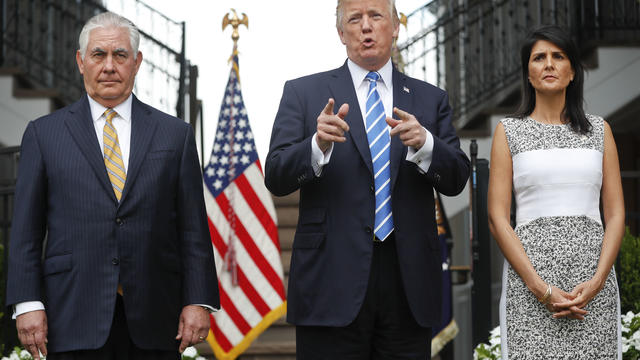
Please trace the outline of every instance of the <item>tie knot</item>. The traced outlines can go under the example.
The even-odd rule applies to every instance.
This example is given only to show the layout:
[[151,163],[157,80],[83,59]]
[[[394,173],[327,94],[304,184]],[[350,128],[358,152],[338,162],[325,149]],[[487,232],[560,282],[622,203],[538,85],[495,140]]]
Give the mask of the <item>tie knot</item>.
[[376,72],[372,72],[374,71],[367,73],[366,79],[370,81],[371,82],[376,82],[380,79],[380,75]]
[[111,123],[113,118],[117,115],[117,112],[114,110],[110,108],[107,108],[103,114],[105,117],[107,121]]

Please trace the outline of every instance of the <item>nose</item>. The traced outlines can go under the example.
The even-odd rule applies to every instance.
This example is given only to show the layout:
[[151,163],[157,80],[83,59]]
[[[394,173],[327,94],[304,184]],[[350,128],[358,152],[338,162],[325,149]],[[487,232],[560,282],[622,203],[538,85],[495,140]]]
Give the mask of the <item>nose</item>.
[[361,24],[362,24],[362,30],[363,32],[367,32],[371,31],[371,21],[369,17],[370,16],[364,15],[366,16],[363,16]]
[[109,54],[110,55],[107,55],[104,62],[104,66],[103,71],[108,72],[113,72],[114,70],[114,62],[113,55]]
[[545,68],[553,68],[553,61],[552,54],[548,54],[545,61]]

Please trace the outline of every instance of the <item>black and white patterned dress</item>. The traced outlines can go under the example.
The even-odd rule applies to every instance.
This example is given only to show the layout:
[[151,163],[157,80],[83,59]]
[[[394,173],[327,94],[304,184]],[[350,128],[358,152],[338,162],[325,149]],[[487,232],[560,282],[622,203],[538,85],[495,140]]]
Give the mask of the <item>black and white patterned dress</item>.
[[[512,158],[517,225],[515,230],[534,268],[544,281],[569,293],[576,285],[589,279],[595,274],[603,240],[603,230],[599,208],[604,144],[604,123],[601,117],[587,115],[593,129],[587,136],[574,132],[569,125],[553,125],[540,123],[529,117],[522,119],[507,118],[502,120]],[[603,290],[584,308],[589,312],[583,321],[568,319],[554,319],[549,311],[537,300],[514,270],[505,261],[500,309],[500,317],[503,359],[621,359],[620,307],[615,272],[611,270]]]

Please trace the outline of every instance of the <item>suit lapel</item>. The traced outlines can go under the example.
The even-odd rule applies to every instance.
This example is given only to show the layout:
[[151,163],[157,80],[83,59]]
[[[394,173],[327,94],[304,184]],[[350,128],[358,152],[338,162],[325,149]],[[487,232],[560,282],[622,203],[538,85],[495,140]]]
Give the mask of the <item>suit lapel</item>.
[[156,128],[157,123],[153,121],[150,116],[150,112],[133,94],[132,101],[131,124],[130,155],[126,181],[120,203],[122,204],[130,190],[137,176],[150,144]]
[[70,116],[65,118],[65,123],[70,133],[93,170],[100,183],[110,195],[114,201],[117,201],[109,179],[107,173],[104,161],[92,119],[89,103],[86,94],[81,99],[69,108]]
[[334,106],[335,111],[345,102],[349,104],[349,111],[345,119],[348,124],[350,129],[349,133],[369,171],[373,174],[372,161],[362,115],[354,87],[352,78],[347,65],[346,60],[344,65],[336,70],[331,74],[332,78],[330,82],[330,89],[336,102]]
[[[398,71],[394,65],[392,78],[393,86],[393,101],[394,107],[396,107],[407,112],[412,113],[412,109],[410,108],[411,100],[410,90],[406,86],[406,75]],[[393,189],[398,175],[400,165],[405,159],[406,155],[405,148],[398,136],[393,136],[391,140],[390,159],[391,157],[391,189]]]

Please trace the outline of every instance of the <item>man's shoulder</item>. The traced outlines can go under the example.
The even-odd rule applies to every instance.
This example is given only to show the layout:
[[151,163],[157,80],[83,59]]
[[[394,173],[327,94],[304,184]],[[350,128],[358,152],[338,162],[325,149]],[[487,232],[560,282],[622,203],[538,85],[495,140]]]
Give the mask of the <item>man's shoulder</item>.
[[147,104],[136,98],[135,97],[132,106],[132,114],[139,111],[148,116],[155,121],[161,124],[168,126],[185,127],[189,125],[186,122],[173,115],[171,115],[148,104]]
[[427,92],[433,94],[437,94],[441,96],[446,94],[445,90],[432,84],[420,79],[414,78],[398,71],[399,72],[395,72],[401,77],[404,82],[404,86],[406,86],[410,89],[415,89],[421,91]]
[[58,126],[57,123],[65,120],[70,114],[78,111],[83,105],[88,107],[86,100],[80,98],[80,100],[56,110],[48,114],[39,117],[32,121],[33,125],[40,126],[53,125]]
[[317,83],[318,81],[322,81],[340,76],[342,71],[343,71],[343,67],[337,68],[312,74],[307,75],[293,79],[292,79],[287,82],[294,84],[300,84]]

